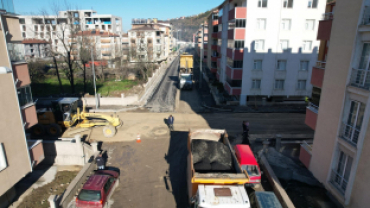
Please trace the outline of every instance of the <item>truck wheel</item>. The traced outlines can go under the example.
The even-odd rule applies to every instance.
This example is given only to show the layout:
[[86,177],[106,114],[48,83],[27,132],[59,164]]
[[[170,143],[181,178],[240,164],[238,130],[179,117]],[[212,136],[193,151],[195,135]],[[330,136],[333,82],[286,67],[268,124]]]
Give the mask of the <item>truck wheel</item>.
[[108,125],[103,128],[103,133],[105,137],[109,138],[114,136],[116,132],[116,128],[111,125]]
[[44,136],[45,134],[45,129],[44,125],[40,124],[36,124],[36,125],[32,127],[32,135],[37,136]]
[[47,129],[47,131],[48,135],[53,136],[58,136],[60,135],[62,131],[61,127],[57,124],[53,123],[54,124],[50,124]]

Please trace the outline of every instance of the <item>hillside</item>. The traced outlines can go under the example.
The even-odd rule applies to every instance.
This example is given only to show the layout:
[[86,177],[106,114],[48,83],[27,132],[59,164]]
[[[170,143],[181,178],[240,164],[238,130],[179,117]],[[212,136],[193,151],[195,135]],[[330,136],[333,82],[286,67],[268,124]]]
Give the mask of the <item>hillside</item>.
[[193,39],[193,35],[198,29],[201,23],[205,22],[206,21],[206,17],[211,13],[211,10],[210,10],[203,13],[196,15],[188,17],[186,17],[183,19],[170,19],[171,24],[172,22],[173,28],[173,35],[176,39],[177,37],[177,30],[181,30],[178,35],[179,35],[179,39],[182,41],[192,41]]

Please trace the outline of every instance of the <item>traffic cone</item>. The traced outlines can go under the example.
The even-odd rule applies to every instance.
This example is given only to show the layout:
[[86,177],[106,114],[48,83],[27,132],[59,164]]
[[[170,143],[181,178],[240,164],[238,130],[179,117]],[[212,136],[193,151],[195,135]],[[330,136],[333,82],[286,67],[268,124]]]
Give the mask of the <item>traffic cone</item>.
[[137,138],[136,141],[137,143],[141,143],[140,134],[137,134]]

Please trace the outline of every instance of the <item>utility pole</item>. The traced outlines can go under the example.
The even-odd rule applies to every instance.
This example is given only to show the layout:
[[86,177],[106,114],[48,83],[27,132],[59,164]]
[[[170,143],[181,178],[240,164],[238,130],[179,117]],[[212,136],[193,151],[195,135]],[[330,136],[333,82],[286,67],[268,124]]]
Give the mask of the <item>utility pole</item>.
[[199,89],[203,88],[202,87],[203,71],[202,73],[203,69],[202,71],[203,67],[203,63],[202,65],[204,54],[204,47],[203,49],[204,45],[204,24],[202,24],[202,35],[201,40],[202,38],[201,44],[200,59],[200,70],[199,85]]
[[94,83],[95,99],[96,105],[96,109],[98,109],[98,99],[96,91],[96,83],[95,72],[94,63],[93,50],[91,50],[91,54],[92,66],[92,70]]

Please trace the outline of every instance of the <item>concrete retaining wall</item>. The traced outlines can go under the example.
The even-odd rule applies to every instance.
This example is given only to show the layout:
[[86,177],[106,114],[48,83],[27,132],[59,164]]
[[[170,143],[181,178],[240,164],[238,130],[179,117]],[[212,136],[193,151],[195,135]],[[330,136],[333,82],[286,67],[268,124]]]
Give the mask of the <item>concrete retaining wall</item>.
[[269,164],[266,158],[262,153],[260,156],[260,159],[262,163],[261,165],[264,172],[273,188],[275,194],[279,200],[281,204],[284,208],[295,208],[294,204],[292,202],[286,192],[281,185],[280,182],[272,169]]
[[[99,98],[98,96],[98,102],[100,106],[112,106],[110,105],[116,106],[114,105],[121,106],[134,105],[138,104],[139,98],[139,96],[137,95],[129,96],[125,97],[124,94],[121,94],[121,97],[107,97]],[[94,106],[96,105],[96,101],[95,97],[88,97],[90,98],[85,98],[87,106]]]

